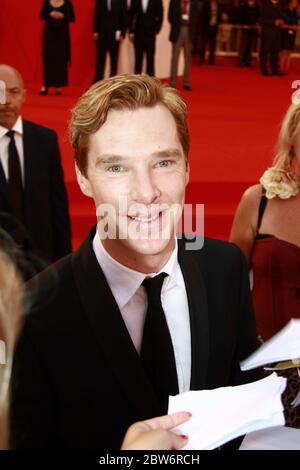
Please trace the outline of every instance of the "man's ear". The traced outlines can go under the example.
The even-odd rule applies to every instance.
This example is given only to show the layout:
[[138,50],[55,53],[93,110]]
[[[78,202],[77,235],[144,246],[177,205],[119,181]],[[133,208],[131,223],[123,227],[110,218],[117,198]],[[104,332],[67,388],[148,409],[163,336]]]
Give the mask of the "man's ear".
[[75,168],[77,179],[77,181],[82,192],[82,193],[88,197],[89,197],[93,198],[90,184],[89,180],[83,175],[77,166],[77,164],[75,164]]

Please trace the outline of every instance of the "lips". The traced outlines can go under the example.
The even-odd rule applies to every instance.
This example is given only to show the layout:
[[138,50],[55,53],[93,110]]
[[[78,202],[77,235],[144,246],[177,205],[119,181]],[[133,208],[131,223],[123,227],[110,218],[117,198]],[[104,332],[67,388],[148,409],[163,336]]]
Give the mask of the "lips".
[[161,213],[161,212],[155,215],[149,216],[134,216],[128,215],[129,218],[135,221],[142,223],[151,223],[157,220],[159,217]]
[[0,112],[5,113],[13,113],[14,111],[13,109],[5,107],[5,108],[0,106]]

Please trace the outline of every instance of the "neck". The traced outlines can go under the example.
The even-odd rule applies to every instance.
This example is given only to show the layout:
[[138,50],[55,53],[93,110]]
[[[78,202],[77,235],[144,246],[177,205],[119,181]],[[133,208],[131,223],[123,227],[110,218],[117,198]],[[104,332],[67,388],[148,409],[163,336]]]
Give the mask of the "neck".
[[104,239],[102,243],[105,249],[109,254],[113,258],[118,262],[124,266],[136,271],[146,274],[159,272],[163,268],[170,258],[175,247],[175,240],[173,239],[170,240],[168,246],[164,249],[162,253],[151,255],[136,253],[136,251],[133,251],[125,253],[120,253],[120,248],[115,246],[114,240]]

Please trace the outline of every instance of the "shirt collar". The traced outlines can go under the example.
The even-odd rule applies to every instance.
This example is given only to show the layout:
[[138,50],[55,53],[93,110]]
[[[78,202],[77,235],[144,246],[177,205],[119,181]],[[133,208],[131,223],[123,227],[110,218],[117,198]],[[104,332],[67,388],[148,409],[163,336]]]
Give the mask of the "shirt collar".
[[[13,130],[17,133],[22,136],[23,134],[23,122],[21,116],[19,116],[17,120],[11,130]],[[0,139],[10,130],[2,126],[0,126]]]
[[102,269],[119,308],[121,309],[128,303],[142,283],[145,277],[153,277],[162,272],[167,273],[176,284],[184,288],[184,283],[178,261],[178,244],[176,238],[176,245],[169,259],[163,268],[157,273],[151,273],[146,276],[142,273],[131,269],[121,264],[109,255],[109,254],[105,249],[100,239],[98,231],[97,230],[93,242],[93,249],[97,259]]

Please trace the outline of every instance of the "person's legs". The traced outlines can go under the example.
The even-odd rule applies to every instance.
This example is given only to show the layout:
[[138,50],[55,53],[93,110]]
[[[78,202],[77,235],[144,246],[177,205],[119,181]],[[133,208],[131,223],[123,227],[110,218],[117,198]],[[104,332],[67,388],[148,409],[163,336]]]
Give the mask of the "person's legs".
[[175,87],[176,85],[177,74],[178,68],[178,62],[181,49],[182,45],[182,43],[181,30],[180,33],[176,43],[172,43],[172,55],[171,62],[170,81],[170,85]]
[[216,26],[211,26],[209,32],[209,63],[210,65],[214,65],[215,63],[215,55],[216,43],[217,31],[218,27]]
[[208,37],[208,29],[204,27],[201,33],[201,44],[199,56],[200,56],[200,64],[204,64],[205,62],[205,54],[207,45]]
[[106,57],[108,43],[107,45],[107,39],[104,34],[101,38],[101,41],[98,40],[97,59],[95,75],[93,83],[103,79]]
[[186,89],[190,89],[189,74],[190,76],[190,68],[192,49],[192,43],[190,40],[189,31],[188,26],[185,26],[183,30],[183,38],[184,60],[184,67],[183,84]]
[[156,37],[154,34],[153,36],[149,36],[146,40],[146,47],[147,67],[147,74],[154,77],[155,73],[154,63],[155,57],[155,45]]
[[270,46],[270,62],[271,70],[272,74],[279,74],[280,72],[279,65],[279,61],[280,41],[280,31],[275,30],[272,36],[272,40]]
[[136,38],[136,35],[134,38],[135,59],[135,74],[139,74],[142,72],[143,58],[144,51],[143,38],[141,37]]
[[119,42],[114,39],[116,38],[112,38],[110,43],[109,54],[110,52],[111,67],[110,76],[115,76],[117,73],[118,60],[119,52]]
[[246,44],[247,39],[244,31],[242,31],[240,44],[238,56],[238,66],[240,66],[240,67],[245,65]]
[[251,67],[252,57],[252,46],[254,41],[253,40],[253,34],[250,30],[246,35],[246,40],[244,56],[244,64],[249,67],[250,65]]
[[269,74],[268,65],[268,61],[270,45],[270,38],[269,31],[265,28],[263,28],[262,31],[261,35],[260,56],[260,65],[261,71],[263,75],[267,75]]

